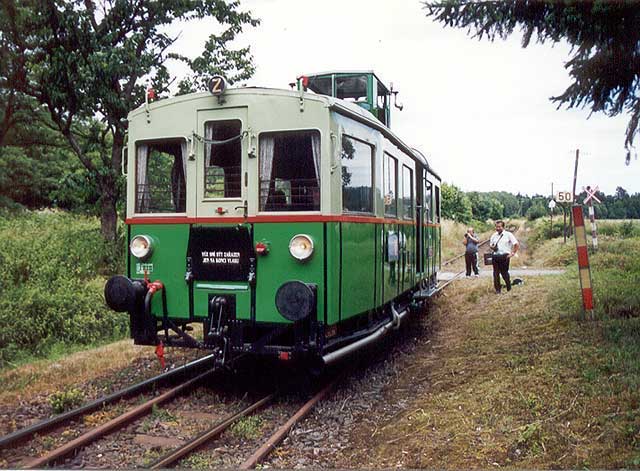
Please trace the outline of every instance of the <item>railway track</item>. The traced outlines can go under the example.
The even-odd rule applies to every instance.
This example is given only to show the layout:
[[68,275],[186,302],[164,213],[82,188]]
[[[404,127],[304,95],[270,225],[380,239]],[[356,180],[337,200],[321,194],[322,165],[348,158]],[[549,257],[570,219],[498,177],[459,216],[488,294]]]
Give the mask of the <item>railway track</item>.
[[[37,434],[57,429],[63,424],[78,419],[107,405],[142,392],[164,382],[172,381],[183,375],[187,379],[182,383],[110,420],[105,424],[98,426],[39,457],[23,462],[23,467],[32,469],[39,468],[55,463],[105,436],[123,428],[153,410],[153,408],[170,401],[188,390],[214,373],[216,368],[205,369],[213,364],[213,354],[190,363],[89,403],[79,408],[13,432],[0,438],[0,450],[20,442],[25,441]],[[214,425],[153,463],[146,466],[152,469],[165,468],[175,464],[220,435],[240,419],[259,410],[275,399],[277,393],[271,393],[254,402],[236,413],[230,414]],[[239,466],[243,469],[253,468],[286,437],[291,428],[309,412],[335,385],[335,381],[324,388],[298,411],[283,425],[257,450]],[[463,275],[466,270],[462,270],[437,288],[438,292]],[[465,256],[461,254],[446,261],[441,265],[446,266]],[[485,246],[489,240],[480,242],[479,247]],[[194,372],[204,369],[203,373],[193,376]]]
[[[227,417],[185,444],[164,456],[151,465],[148,469],[163,469],[173,466],[217,437],[240,419],[258,410],[275,399],[277,394],[273,393],[266,396],[240,411]],[[253,469],[262,461],[285,439],[292,428],[309,414],[314,407],[331,392],[342,377],[341,375],[328,383],[310,399],[303,404],[288,420],[267,437],[257,449],[241,463],[237,465],[237,469]]]
[[215,359],[214,355],[208,355],[191,362],[118,391],[90,402],[80,407],[41,421],[30,426],[19,429],[0,438],[0,450],[29,439],[37,434],[51,430],[71,421],[76,420],[105,406],[150,389],[160,384],[178,379],[182,376],[186,377],[193,372],[212,364]]
[[[436,292],[440,292],[446,287],[454,281],[459,278],[466,273],[466,269],[458,272],[450,279],[446,281],[441,285],[438,286]],[[462,258],[466,254],[462,253],[462,254],[455,256],[450,259],[443,262],[442,265],[443,267],[452,263]],[[489,242],[489,238],[477,244],[479,248],[485,246]],[[479,259],[477,263],[480,263],[480,257],[483,255],[479,249],[478,254]]]
[[[81,461],[92,467],[96,448],[100,450],[100,440],[112,435],[110,439],[120,442],[128,440],[132,429],[127,427],[136,423],[135,427],[140,427],[139,420],[158,408],[159,406],[170,402],[206,380],[219,369],[212,367],[153,398],[128,410],[106,422],[35,458],[29,456],[35,448],[21,449],[17,454],[23,458],[13,460],[14,466],[27,469],[39,469],[62,464],[64,460],[73,455],[84,455]],[[277,398],[278,394],[274,392],[266,395],[235,413],[228,415],[214,425],[153,463],[136,463],[136,465],[154,469],[166,468],[177,464],[215,439],[241,419],[262,409]],[[95,410],[94,404],[103,405],[116,396],[120,398],[167,378],[164,374],[100,399],[68,413],[15,432],[4,438],[4,448],[29,439],[35,434],[48,431],[55,432],[63,422],[78,419],[91,410]],[[318,393],[285,421],[276,431],[265,440],[262,446],[252,453],[253,448],[247,451],[248,458],[241,464],[237,463],[243,469],[250,469],[262,460],[283,440],[294,425],[308,414],[316,404],[332,390],[338,380],[334,379]],[[202,359],[197,362],[195,367],[200,367],[207,362]],[[128,433],[120,434],[126,427]],[[70,461],[64,461],[66,467]],[[39,437],[46,439],[47,435]]]

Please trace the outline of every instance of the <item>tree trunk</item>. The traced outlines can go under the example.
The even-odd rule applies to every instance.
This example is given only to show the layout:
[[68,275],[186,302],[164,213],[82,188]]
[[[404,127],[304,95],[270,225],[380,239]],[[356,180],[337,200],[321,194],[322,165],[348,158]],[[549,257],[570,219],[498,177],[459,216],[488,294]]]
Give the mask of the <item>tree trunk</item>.
[[103,189],[101,200],[101,232],[104,239],[112,242],[116,240],[117,234],[117,222],[116,199],[113,194]]
[[109,241],[115,241],[117,234],[117,223],[118,217],[116,207],[119,195],[118,180],[122,155],[121,155],[124,144],[124,132],[120,129],[116,127],[113,137],[113,142],[111,150],[111,171],[101,178],[99,184],[102,192],[101,201],[101,231],[104,238]]

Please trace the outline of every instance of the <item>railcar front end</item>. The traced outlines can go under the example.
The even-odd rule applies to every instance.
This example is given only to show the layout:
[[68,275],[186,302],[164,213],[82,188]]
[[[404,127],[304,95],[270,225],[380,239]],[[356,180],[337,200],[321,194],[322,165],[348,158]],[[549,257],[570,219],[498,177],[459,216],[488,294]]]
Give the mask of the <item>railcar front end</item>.
[[[127,171],[127,226],[129,246],[126,276],[112,277],[105,287],[105,300],[114,310],[130,312],[133,341],[142,345],[164,344],[215,350],[221,362],[242,353],[271,356],[284,360],[324,358],[327,363],[350,353],[350,346],[369,343],[395,325],[417,298],[434,286],[439,257],[439,179],[422,160],[363,109],[329,97],[290,91],[245,88],[227,91],[221,96],[202,93],[173,98],[146,105],[130,113]],[[192,330],[192,324],[201,325],[202,332]]]

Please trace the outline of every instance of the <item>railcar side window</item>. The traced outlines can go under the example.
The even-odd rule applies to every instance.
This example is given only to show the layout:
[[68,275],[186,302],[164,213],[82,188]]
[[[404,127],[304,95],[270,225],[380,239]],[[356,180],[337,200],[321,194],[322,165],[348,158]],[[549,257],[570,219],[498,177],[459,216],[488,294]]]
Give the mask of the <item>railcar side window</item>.
[[414,215],[413,208],[413,173],[411,169],[403,165],[403,217],[406,219],[413,219]]
[[385,215],[390,216],[397,216],[398,212],[397,211],[397,180],[398,164],[397,159],[386,153],[384,155],[384,177],[383,181],[384,189],[384,201]]
[[180,213],[186,211],[186,185],[185,181],[187,150],[187,142],[183,139],[169,139],[161,141],[138,143],[136,149],[136,195],[135,212],[140,213]]
[[205,125],[205,149],[204,194],[205,198],[241,198],[241,122],[236,120],[208,122]]
[[262,133],[259,140],[260,204],[260,211],[320,211],[320,133],[316,131],[290,131],[287,132]]
[[343,211],[369,213],[373,213],[373,170],[374,148],[370,145],[350,137],[342,135],[342,150],[341,154],[342,170],[342,188]]

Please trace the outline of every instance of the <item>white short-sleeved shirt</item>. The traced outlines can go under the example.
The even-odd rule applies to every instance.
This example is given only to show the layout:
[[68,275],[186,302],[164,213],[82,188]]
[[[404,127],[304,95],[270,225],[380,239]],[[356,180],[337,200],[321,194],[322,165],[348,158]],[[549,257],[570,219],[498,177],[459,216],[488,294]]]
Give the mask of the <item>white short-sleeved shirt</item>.
[[493,246],[497,244],[497,249],[495,253],[502,254],[506,254],[511,253],[513,248],[518,242],[514,235],[510,232],[505,230],[502,232],[502,236],[496,232],[491,236],[490,241],[490,245]]

